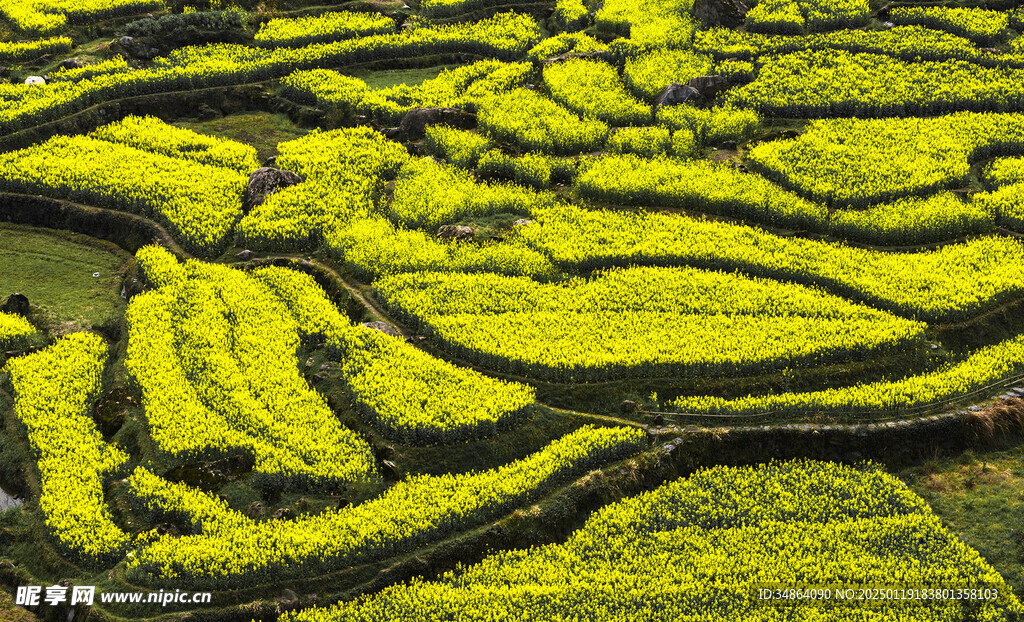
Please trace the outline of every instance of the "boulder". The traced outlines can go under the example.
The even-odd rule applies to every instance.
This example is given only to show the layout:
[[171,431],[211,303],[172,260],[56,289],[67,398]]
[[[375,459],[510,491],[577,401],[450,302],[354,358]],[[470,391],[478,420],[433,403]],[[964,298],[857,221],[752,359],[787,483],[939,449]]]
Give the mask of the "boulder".
[[275,510],[273,514],[273,518],[277,520],[285,520],[290,519],[294,517],[294,511],[290,508],[282,507]]
[[525,226],[533,223],[534,221],[530,219],[524,218],[516,220],[511,224],[514,226]]
[[728,84],[725,78],[719,75],[705,76],[695,77],[689,80],[688,85],[694,88],[700,93],[702,97],[709,99],[714,97],[727,88]]
[[575,52],[571,51],[557,56],[544,59],[540,61],[543,64],[551,64],[579,58],[601,60],[607,62],[614,62],[614,57],[611,52],[604,50],[596,50],[598,51]]
[[361,323],[364,327],[381,332],[390,336],[397,337],[401,337],[401,335],[393,326],[381,321],[373,321],[371,322],[367,322]]
[[737,142],[732,140],[728,140],[720,143],[720,149],[727,150],[731,150],[735,151],[738,147]]
[[30,76],[26,78],[26,79],[24,84],[30,86],[45,85],[46,83],[44,78],[40,76]]
[[222,116],[222,113],[214,109],[205,103],[201,103],[197,110],[197,118],[200,120],[208,121]]
[[284,612],[293,611],[299,609],[299,599],[295,592],[289,589],[285,589],[277,600],[278,604],[278,610],[283,613]]
[[401,135],[407,140],[417,140],[424,137],[426,126],[438,124],[447,125],[459,129],[472,129],[476,124],[476,116],[456,108],[417,108],[408,111],[403,117],[399,127]]
[[236,258],[240,261],[246,262],[252,260],[256,255],[253,251],[246,249],[236,254]]
[[706,28],[721,26],[728,28],[734,28],[743,25],[746,14],[755,4],[755,0],[696,0],[693,6],[693,14],[701,23]]
[[276,162],[277,156],[269,156],[263,164],[263,167],[272,167],[276,168]]
[[636,412],[639,408],[637,403],[633,401],[629,400],[624,400],[620,405],[620,410],[625,413],[629,413]]
[[151,60],[160,54],[160,50],[156,48],[148,46],[136,40],[130,36],[123,36],[118,39],[118,44],[131,56],[146,60]]
[[120,295],[124,300],[129,301],[136,295],[145,291],[145,287],[142,281],[134,277],[128,278],[126,277],[123,283]]
[[262,503],[258,501],[253,501],[247,508],[245,513],[247,517],[254,520],[262,516],[265,511],[265,507]]
[[7,298],[2,307],[0,307],[0,311],[27,317],[30,311],[30,306],[28,298],[24,295],[20,293],[13,293]]
[[679,438],[677,438],[662,446],[662,449],[671,455],[675,457],[678,453],[683,441]]
[[387,460],[381,461],[381,471],[385,478],[391,480],[396,481],[400,479],[400,472],[397,466],[394,462]]
[[180,531],[176,525],[168,523],[163,523],[156,526],[156,530],[158,535],[162,536],[179,537],[180,535]]
[[663,415],[659,414],[654,416],[653,420],[653,424],[657,426],[663,426],[665,422],[664,417]]
[[87,64],[76,58],[71,58],[60,62],[57,66],[58,69],[63,69],[67,70],[78,69],[86,66]]
[[251,173],[243,201],[243,212],[248,213],[252,208],[262,204],[265,198],[280,188],[291,186],[299,183],[303,180],[296,173],[271,167],[261,167]]
[[700,92],[694,87],[677,83],[673,83],[664,88],[657,97],[653,108],[655,112],[660,108],[664,106],[670,106],[688,103],[700,103],[704,100]]
[[466,226],[456,225],[446,225],[439,228],[437,234],[437,238],[443,240],[466,241],[472,240],[476,232],[474,228]]

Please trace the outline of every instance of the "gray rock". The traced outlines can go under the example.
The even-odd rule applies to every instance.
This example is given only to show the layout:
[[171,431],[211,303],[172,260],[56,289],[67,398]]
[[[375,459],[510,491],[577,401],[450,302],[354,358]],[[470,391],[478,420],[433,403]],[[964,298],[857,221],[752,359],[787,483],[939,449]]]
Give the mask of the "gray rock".
[[706,28],[721,26],[728,28],[733,28],[743,25],[745,16],[755,3],[755,0],[696,0],[693,6],[693,14],[701,23]]
[[255,258],[256,254],[251,250],[245,249],[236,254],[236,258],[242,261],[249,261]]
[[437,238],[443,240],[466,241],[472,240],[476,232],[474,228],[466,226],[456,225],[446,225],[439,228],[437,234]]
[[400,479],[400,472],[396,464],[388,459],[381,462],[381,471],[385,478],[391,480],[396,481]]
[[533,223],[534,221],[526,218],[522,218],[517,220],[512,223],[513,226],[525,226]]
[[425,136],[425,126],[439,124],[447,125],[459,129],[472,129],[476,124],[476,115],[468,113],[458,108],[417,108],[408,111],[403,117],[399,127],[400,133],[407,140],[417,140]]
[[158,56],[160,52],[157,48],[151,47],[134,40],[134,38],[129,36],[123,36],[118,39],[118,44],[131,56],[145,60],[149,60]]
[[71,58],[60,62],[57,67],[59,69],[63,69],[67,70],[78,69],[86,66],[87,64],[76,58]]
[[24,504],[23,500],[12,496],[6,493],[4,490],[0,489],[0,513],[11,508],[20,506]]
[[175,525],[168,523],[163,523],[156,526],[156,530],[157,534],[163,536],[178,537],[181,535],[179,529]]
[[674,83],[664,88],[656,99],[653,109],[655,112],[660,108],[664,106],[672,106],[687,103],[692,103],[694,104],[703,102],[703,98],[698,90],[692,86]]
[[695,88],[703,97],[709,99],[714,97],[727,88],[728,84],[725,78],[718,75],[712,76],[702,76],[689,79],[688,86]]
[[294,511],[290,508],[283,507],[277,509],[272,515],[274,519],[279,520],[285,520],[290,519],[294,517]]
[[676,438],[671,441],[663,445],[662,449],[668,453],[674,455],[678,453],[681,446],[683,442],[681,438]]
[[243,212],[248,213],[252,208],[262,204],[266,197],[279,189],[297,184],[303,181],[301,177],[293,172],[270,167],[261,167],[251,173],[243,201]]
[[254,520],[260,517],[262,517],[265,511],[265,507],[262,503],[258,501],[253,501],[247,508],[245,513],[247,517]]
[[590,59],[599,60],[607,62],[614,62],[614,57],[610,51],[597,51],[575,52],[571,51],[560,55],[541,60],[541,64],[552,64],[574,59]]
[[636,402],[629,400],[624,400],[620,405],[620,410],[625,413],[635,412],[640,408]]
[[214,109],[205,103],[201,103],[197,110],[197,118],[201,120],[211,120],[222,116],[222,113]]
[[279,612],[285,612],[297,610],[299,607],[299,599],[295,592],[289,589],[285,589],[280,597],[277,598]]
[[378,331],[393,337],[401,337],[401,334],[391,325],[381,321],[374,321],[370,322],[365,322],[361,325],[367,328]]

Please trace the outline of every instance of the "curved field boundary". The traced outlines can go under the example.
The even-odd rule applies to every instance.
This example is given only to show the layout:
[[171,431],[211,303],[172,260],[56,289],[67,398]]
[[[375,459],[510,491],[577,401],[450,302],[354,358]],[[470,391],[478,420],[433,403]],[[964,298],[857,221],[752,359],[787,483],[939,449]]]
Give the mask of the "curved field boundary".
[[[375,561],[358,564],[338,571],[296,580],[287,585],[299,595],[299,608],[348,600],[418,576],[442,574],[468,559],[478,561],[494,550],[523,548],[539,542],[559,542],[584,523],[590,514],[608,502],[622,499],[653,488],[678,476],[666,454],[646,449],[642,453],[623,461],[616,461],[559,485],[535,501],[533,505],[513,510],[499,518],[406,552]],[[230,601],[240,604],[192,611],[195,620],[229,622],[269,621],[278,619],[279,605],[272,595],[278,593],[282,586],[275,583],[249,586],[219,594],[230,595]],[[105,622],[127,622],[141,619],[138,605],[119,606],[104,604],[93,613]],[[17,581],[10,585],[37,584],[22,567],[10,568],[0,566],[0,580]],[[114,570],[110,590],[149,592],[156,589],[126,581],[122,572]]]
[[192,257],[178,245],[164,228],[152,220],[134,214],[89,206],[43,196],[0,192],[0,219],[11,222],[61,230],[66,230],[111,242],[133,255],[140,248],[149,244],[158,243],[180,257]]
[[504,11],[512,10],[522,13],[536,13],[553,10],[554,6],[554,0],[540,1],[531,1],[527,0],[522,2],[513,2],[498,4],[469,11],[454,16],[433,18],[427,16],[426,21],[432,24],[443,25],[466,21],[474,21],[482,19],[486,19]]
[[277,112],[270,98],[263,93],[261,81],[233,86],[222,86],[186,91],[177,91],[140,95],[104,101],[60,118],[12,133],[0,137],[0,152],[24,148],[46,140],[56,134],[85,134],[102,125],[118,121],[129,115],[145,116],[158,109],[164,119],[193,116],[200,105],[205,104],[219,110],[225,102],[229,102],[241,109]]
[[[307,272],[324,286],[326,282],[331,284],[324,290],[331,291],[346,290],[353,300],[371,312],[375,319],[382,321],[408,340],[415,336],[415,331],[394,317],[372,294],[368,294],[347,280],[334,269],[315,260],[299,260],[285,256],[270,256],[255,260],[253,264],[285,266]],[[897,413],[882,411],[859,411],[838,415],[849,421],[862,421],[877,424],[892,416],[891,421],[902,421],[943,412],[956,405],[965,405],[990,398],[1001,390],[1024,380],[1024,375],[1007,378],[949,400],[939,401],[903,409]],[[416,347],[436,357],[494,378],[524,383],[539,388],[549,387],[580,388],[578,384],[547,382],[485,368],[453,355],[445,350],[421,341],[415,343]],[[746,422],[773,415],[795,418],[811,418],[819,414],[815,411],[801,412],[776,410],[752,415],[714,415],[674,412],[636,411],[638,415],[687,418],[692,421],[729,421]],[[538,403],[548,408],[589,418],[599,422],[638,426],[637,420],[564,409],[543,402],[538,395]],[[960,325],[965,326],[981,321],[986,317],[1020,301],[1012,301]],[[585,383],[589,387],[613,386],[625,381],[615,380],[598,383]],[[644,378],[643,382],[657,382],[666,378]]]
[[879,425],[887,423],[906,422],[912,418],[938,414],[944,412],[957,405],[969,404],[994,398],[998,392],[1018,386],[1024,379],[1024,373],[1005,378],[980,388],[960,395],[952,399],[920,404],[895,411],[872,410],[852,411],[845,413],[823,413],[819,411],[804,411],[776,410],[740,415],[676,412],[638,411],[639,414],[657,416],[683,418],[706,419],[718,421],[730,420],[743,421],[774,415],[809,418],[821,414],[833,417],[841,417],[854,420],[871,421],[870,425]]
[[[906,254],[931,251],[952,244],[963,243],[971,240],[996,234],[1024,239],[1024,235],[997,226],[991,232],[971,234],[923,244],[896,246],[885,246],[856,241],[809,229],[787,229],[774,224],[770,224],[717,213],[696,211],[683,208],[651,205],[627,205],[595,201],[588,201],[593,208],[635,213],[639,211],[678,214],[687,217],[754,227],[783,238],[795,237],[817,241],[838,243],[851,247],[883,252]],[[839,210],[830,208],[830,214]]]
[[[191,258],[159,224],[140,216],[36,195],[0,193],[0,219],[22,224],[67,230],[112,242],[131,253],[148,244],[157,243],[181,258]],[[346,279],[334,269],[318,261],[300,260],[292,256],[273,255],[256,259],[250,265],[272,265],[285,266],[307,272],[316,278],[340,307],[345,293],[349,297],[344,306],[350,318],[357,321],[360,307],[407,338],[415,334],[412,330],[394,318],[374,297]],[[904,409],[904,416],[916,417],[943,411],[952,405],[987,399],[1003,387],[1009,386],[1023,378],[1013,377],[971,392],[955,399]],[[698,421],[756,421],[762,416],[778,415],[811,417],[817,414],[813,412],[800,413],[772,411],[750,415],[714,415],[671,412],[639,411],[639,415],[685,418]],[[537,386],[571,386],[539,382],[532,379],[496,372],[448,355],[436,348],[415,343],[418,348],[454,364],[474,370],[494,378],[522,382]],[[849,413],[851,419],[877,422],[887,414],[877,410]],[[638,425],[636,421],[589,413],[577,413],[607,423]],[[980,320],[1012,303],[1007,303],[958,326],[966,326]]]
[[937,451],[959,452],[980,442],[983,437],[972,424],[970,411],[959,410],[915,419],[863,424],[800,424],[724,427],[673,426],[649,428],[648,433],[659,447],[673,456],[679,468],[689,471],[708,465],[744,465],[802,457],[851,463],[872,459],[890,466],[902,466],[917,460],[933,457]]
[[[323,121],[325,115],[323,111],[299,105],[280,97],[274,96],[264,90],[265,84],[277,82],[277,78],[195,89],[157,92],[106,100],[53,120],[0,136],[0,151],[8,151],[26,147],[45,140],[56,134],[85,134],[100,126],[120,120],[129,115],[146,116],[159,109],[164,119],[195,116],[197,108],[204,103],[215,109],[220,109],[225,101],[234,102],[240,109],[287,113],[298,125],[314,125]],[[350,70],[419,67],[472,62],[490,57],[471,53],[446,53],[407,58],[378,60],[327,67]]]

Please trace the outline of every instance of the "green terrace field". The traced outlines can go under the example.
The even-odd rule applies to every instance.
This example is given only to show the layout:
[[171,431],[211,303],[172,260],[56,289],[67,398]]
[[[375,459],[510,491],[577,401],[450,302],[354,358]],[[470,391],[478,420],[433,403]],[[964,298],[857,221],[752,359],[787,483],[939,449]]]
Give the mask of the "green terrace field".
[[[311,622],[428,620],[1015,622],[1024,616],[1020,505],[1024,430],[1024,7],[1013,0],[935,3],[852,0],[416,0],[354,0],[334,5],[295,0],[0,0],[0,508],[0,621]],[[71,602],[77,588],[96,588],[92,602]]]

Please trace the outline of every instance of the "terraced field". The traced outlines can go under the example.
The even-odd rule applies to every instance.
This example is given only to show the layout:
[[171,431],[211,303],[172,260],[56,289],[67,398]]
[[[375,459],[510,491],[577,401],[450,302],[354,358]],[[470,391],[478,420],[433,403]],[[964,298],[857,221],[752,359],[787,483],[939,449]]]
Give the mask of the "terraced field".
[[181,3],[176,0],[0,0],[0,488],[0,619],[58,621],[627,620],[1016,621],[1024,614],[1024,545],[1019,537],[1024,408],[1024,9],[1012,0],[946,4],[852,0],[523,0],[355,0],[326,6],[301,0]]

